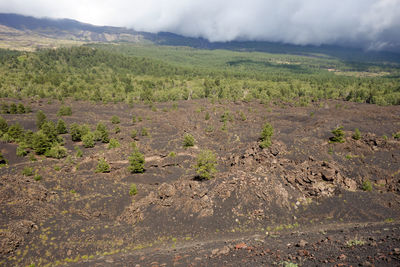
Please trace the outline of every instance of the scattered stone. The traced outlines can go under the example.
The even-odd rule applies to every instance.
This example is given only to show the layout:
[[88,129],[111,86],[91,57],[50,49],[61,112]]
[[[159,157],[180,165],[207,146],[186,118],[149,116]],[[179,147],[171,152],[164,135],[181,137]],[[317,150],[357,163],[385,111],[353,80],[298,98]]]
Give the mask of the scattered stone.
[[248,246],[244,243],[239,243],[235,245],[235,249],[246,249],[247,247]]
[[393,254],[398,255],[400,255],[400,248],[394,248],[393,250]]
[[296,244],[296,247],[305,247],[308,243],[304,240],[300,240],[299,243]]
[[338,255],[338,259],[343,261],[347,259],[347,256],[343,254],[342,253],[339,257]]

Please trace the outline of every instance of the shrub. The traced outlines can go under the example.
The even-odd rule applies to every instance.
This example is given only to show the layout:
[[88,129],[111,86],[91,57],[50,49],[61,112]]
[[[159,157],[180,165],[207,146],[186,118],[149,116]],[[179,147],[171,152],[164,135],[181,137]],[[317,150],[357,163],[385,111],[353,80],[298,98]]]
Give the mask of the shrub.
[[116,126],[114,129],[114,133],[117,134],[121,132],[121,131],[120,127]]
[[34,179],[36,181],[40,181],[42,178],[42,176],[38,174],[35,174]]
[[112,116],[111,120],[112,124],[119,124],[120,122],[120,121],[119,117],[114,115],[115,116]]
[[4,132],[5,134],[8,130],[8,124],[6,120],[2,117],[0,115],[0,137]]
[[65,120],[59,119],[57,122],[56,130],[58,134],[64,134],[68,132],[67,129],[66,125],[64,121]]
[[108,130],[107,130],[106,126],[102,123],[98,123],[96,129],[100,134],[100,138],[103,144],[104,143],[108,143],[110,139],[109,138]]
[[43,112],[44,111],[39,110],[36,114],[36,125],[38,129],[41,129],[42,126],[46,120],[47,119],[46,116]]
[[273,134],[273,128],[271,124],[267,123],[266,122],[261,133],[260,139],[261,141],[260,146],[262,149],[270,147],[272,143],[271,138]]
[[137,187],[135,183],[132,183],[130,186],[129,194],[132,196],[136,195],[137,193]]
[[209,120],[210,119],[210,115],[209,112],[206,112],[205,116],[205,120]]
[[81,135],[80,126],[76,123],[72,123],[70,127],[70,131],[69,131],[71,135],[72,141],[80,141],[82,136]]
[[26,165],[22,171],[22,175],[27,176],[32,176],[34,173],[33,168],[27,166]]
[[228,121],[233,121],[233,117],[230,113],[229,111],[225,111],[221,116],[220,121],[226,123]]
[[83,144],[85,148],[91,148],[95,146],[95,137],[93,133],[91,132],[89,132],[83,136],[82,139]]
[[245,115],[241,110],[239,113],[240,120],[244,121],[248,120],[247,119]]
[[212,151],[210,150],[204,150],[198,155],[197,160],[197,162],[195,166],[196,171],[199,177],[199,178],[208,180],[212,178],[216,172],[216,157]]
[[131,138],[134,139],[137,137],[137,130],[135,129],[134,128],[131,132]]
[[90,129],[88,125],[79,125],[76,123],[72,123],[70,127],[70,131],[71,137],[73,141],[81,141],[83,137],[84,136],[90,132]]
[[353,135],[352,136],[353,139],[355,140],[359,140],[361,138],[361,134],[358,128],[356,128]]
[[95,171],[97,173],[106,173],[110,172],[110,168],[111,169],[109,164],[108,164],[104,158],[100,158],[98,162],[98,164]]
[[54,122],[50,121],[47,121],[42,124],[41,130],[46,137],[48,138],[49,142],[54,143],[59,142],[59,140],[57,130],[55,125]]
[[111,149],[120,147],[120,144],[117,139],[113,138],[111,138],[108,146],[108,149]]
[[10,113],[13,114],[17,114],[17,105],[14,103],[13,102],[10,106]]
[[183,144],[184,147],[190,147],[194,146],[195,141],[194,137],[190,134],[186,134],[184,137]]
[[136,115],[132,115],[132,124],[135,124],[137,120],[136,117]]
[[26,113],[26,110],[23,104],[21,103],[19,103],[17,107],[17,112],[18,114],[22,114]]
[[368,191],[368,192],[372,191],[373,187],[372,189],[372,185],[371,181],[367,180],[365,180],[362,184],[362,188],[364,191]]
[[70,116],[72,115],[72,111],[71,107],[65,106],[61,106],[57,113],[57,116],[61,117],[62,116]]
[[1,152],[0,153],[0,167],[1,167],[7,164],[7,160],[6,160]]
[[25,144],[21,143],[20,143],[16,150],[16,155],[20,157],[23,157],[27,155],[28,154],[27,147]]
[[128,159],[129,161],[130,167],[129,165],[128,170],[132,173],[142,173],[144,172],[144,168],[145,160],[144,156],[140,151],[136,149],[131,155]]
[[50,148],[50,149],[45,152],[45,156],[47,157],[54,158],[58,159],[66,157],[67,153],[67,149],[58,144],[55,145]]
[[6,103],[2,103],[1,110],[2,113],[4,114],[8,114],[9,112],[9,105]]
[[23,139],[24,131],[24,130],[20,124],[18,123],[15,124],[9,127],[7,133],[9,137],[12,141],[18,141],[22,139]]
[[400,131],[398,132],[393,134],[393,138],[396,139],[400,139]]
[[76,152],[75,156],[79,158],[83,156],[83,153],[79,146],[74,146],[74,148]]
[[343,130],[343,126],[340,126],[331,131],[331,132],[334,136],[330,138],[330,143],[344,143],[345,141],[344,137],[345,135],[344,131]]
[[32,147],[36,154],[43,154],[48,150],[50,149],[52,144],[51,144],[46,136],[40,131],[35,133],[34,133],[32,137]]
[[143,127],[141,130],[141,136],[148,136],[149,134],[149,132],[147,128]]

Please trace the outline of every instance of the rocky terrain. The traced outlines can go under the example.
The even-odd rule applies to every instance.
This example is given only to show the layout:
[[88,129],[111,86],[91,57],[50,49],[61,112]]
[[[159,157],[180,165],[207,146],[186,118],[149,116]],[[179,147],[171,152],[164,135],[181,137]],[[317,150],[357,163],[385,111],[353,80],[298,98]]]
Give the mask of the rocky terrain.
[[[98,122],[106,124],[113,138],[119,141],[120,147],[108,149],[107,144],[97,142],[94,148],[84,148],[82,142],[72,142],[70,134],[62,134],[69,156],[60,160],[36,156],[16,157],[16,143],[0,143],[1,151],[9,164],[0,169],[0,262],[2,266],[54,266],[58,265],[89,266],[291,266],[398,266],[400,262],[400,197],[400,141],[391,135],[400,130],[400,108],[396,106],[385,107],[337,101],[314,103],[307,107],[299,107],[278,103],[267,105],[256,103],[197,100],[147,105],[143,104],[94,104],[87,102],[68,101],[63,104],[72,108],[73,114],[63,118],[69,126],[73,122],[90,125],[93,130]],[[33,112],[26,114],[0,114],[11,124],[18,122],[26,129],[36,131],[35,114],[41,109],[50,120],[57,121],[57,112],[61,105],[58,101],[32,99],[23,103],[31,106]],[[194,168],[198,153],[204,149],[211,149],[217,156],[218,170],[213,179],[203,180],[198,178]],[[145,173],[133,174],[128,169],[128,158],[132,150],[132,140],[145,156]],[[260,133],[266,121],[275,128],[270,148],[260,148]],[[331,143],[332,130],[343,125],[345,143]],[[110,173],[95,173],[99,158],[105,158],[111,167]],[[27,165],[43,178],[37,181],[32,176],[22,176],[22,171]],[[196,142],[193,147],[183,148],[184,134],[192,134]],[[83,157],[77,157],[73,146],[79,146],[83,153]],[[352,138],[356,127],[361,131],[360,140]],[[137,185],[137,195],[129,194],[132,183]],[[111,124],[112,115],[120,118],[120,124]],[[2,99],[2,102],[22,102],[14,99]],[[138,130],[135,138],[130,137],[132,130]],[[119,133],[113,130],[117,125],[120,129]]]

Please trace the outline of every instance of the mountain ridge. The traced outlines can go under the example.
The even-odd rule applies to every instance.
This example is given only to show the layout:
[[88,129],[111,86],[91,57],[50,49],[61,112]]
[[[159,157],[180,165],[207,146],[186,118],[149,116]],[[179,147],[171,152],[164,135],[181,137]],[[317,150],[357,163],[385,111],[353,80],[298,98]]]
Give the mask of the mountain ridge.
[[21,50],[34,50],[38,48],[52,48],[64,45],[77,45],[94,42],[107,42],[152,43],[158,45],[181,46],[187,46],[200,49],[222,49],[240,51],[253,51],[284,54],[292,54],[318,56],[321,54],[339,58],[348,61],[362,61],[373,62],[378,61],[393,62],[400,63],[400,54],[389,51],[364,51],[363,49],[351,47],[343,47],[332,45],[322,45],[318,46],[310,45],[299,45],[261,41],[241,41],[219,42],[211,42],[203,38],[188,37],[173,33],[167,32],[154,33],[139,31],[122,27],[108,26],[99,26],[80,22],[76,20],[66,18],[64,19],[38,18],[10,13],[0,13],[0,39],[3,44],[0,48],[16,49]]

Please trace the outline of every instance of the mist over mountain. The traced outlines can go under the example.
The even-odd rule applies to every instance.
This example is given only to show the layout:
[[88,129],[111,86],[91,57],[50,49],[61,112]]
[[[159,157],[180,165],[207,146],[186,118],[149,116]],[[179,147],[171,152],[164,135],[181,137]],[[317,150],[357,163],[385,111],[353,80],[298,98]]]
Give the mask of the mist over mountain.
[[41,0],[32,1],[16,0],[11,1],[0,0],[0,12],[10,12],[40,17],[69,18],[99,25],[109,25],[126,27],[137,30],[155,33],[162,32],[170,32],[190,37],[201,37],[212,42],[241,41],[264,41],[303,45],[336,45],[357,47],[370,50],[400,51],[400,4],[400,0],[355,0],[351,1],[285,0],[278,1],[266,0],[233,1],[213,0],[196,1],[190,0],[155,1],[157,0],[137,1],[116,0],[112,1],[98,1],[90,0],[86,1],[64,0],[57,1]]

